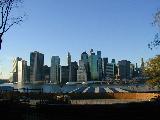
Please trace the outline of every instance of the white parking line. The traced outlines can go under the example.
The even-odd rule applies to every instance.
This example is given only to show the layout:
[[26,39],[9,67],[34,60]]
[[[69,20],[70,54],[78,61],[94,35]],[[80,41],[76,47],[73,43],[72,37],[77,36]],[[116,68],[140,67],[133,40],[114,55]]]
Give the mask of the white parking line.
[[113,91],[107,87],[104,88],[106,92],[111,93],[113,93]]
[[95,93],[99,93],[99,87],[96,87],[95,89]]
[[81,88],[77,88],[73,90],[68,93],[71,93]]
[[84,93],[91,87],[87,87],[83,92]]
[[115,90],[117,90],[119,92],[129,92],[120,88],[115,88]]

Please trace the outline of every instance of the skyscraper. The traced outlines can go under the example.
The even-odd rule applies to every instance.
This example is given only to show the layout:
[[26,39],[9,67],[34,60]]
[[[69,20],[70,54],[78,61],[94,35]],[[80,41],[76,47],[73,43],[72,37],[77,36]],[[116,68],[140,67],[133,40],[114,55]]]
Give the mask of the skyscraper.
[[43,73],[44,59],[44,54],[40,53],[36,51],[32,52],[30,54],[30,80],[32,83],[43,82],[45,82],[43,80],[44,78]]
[[101,51],[97,51],[97,56],[98,60],[97,61],[98,75],[98,80],[101,81],[102,79],[103,72],[102,68],[102,64]]
[[24,83],[28,82],[27,81],[27,61],[23,60],[19,60],[21,61],[18,61],[18,82],[21,83],[23,82]]
[[96,54],[95,56],[95,52],[94,54],[93,49],[91,49],[89,59],[89,64],[91,76],[91,80],[98,80],[98,74],[97,61],[98,59]]
[[118,73],[119,71],[118,76],[120,76],[120,79],[130,79],[131,78],[130,73],[130,64],[131,62],[126,60],[122,60],[118,62],[118,70],[119,68]]
[[60,83],[63,85],[67,83],[68,81],[69,83],[69,67],[67,66],[61,66],[60,69]]
[[114,72],[114,63],[107,63],[106,66],[106,71],[105,69],[106,73],[105,72],[106,76],[106,77],[110,78],[114,78],[115,73]]
[[81,61],[83,61],[86,71],[87,75],[87,80],[90,80],[90,71],[89,67],[88,54],[85,52],[84,51],[81,55]]
[[108,58],[103,58],[102,63],[103,74],[103,78],[107,77],[106,76],[106,67],[108,62]]
[[12,73],[11,82],[18,82],[18,61],[21,61],[23,59],[18,57],[16,58],[14,58],[12,64]]
[[50,75],[50,81],[55,84],[59,84],[60,82],[60,60],[59,56],[52,56],[51,62]]
[[81,60],[79,60],[79,66],[77,72],[77,82],[87,82],[87,74],[84,62]]
[[71,55],[68,51],[68,62],[69,74],[69,82],[73,81],[70,79],[72,79],[71,76],[72,76],[71,73]]
[[50,81],[50,66],[49,68],[46,64],[43,68],[44,72],[44,79],[45,83],[51,82]]
[[77,82],[77,75],[78,65],[76,61],[75,62],[71,62],[71,81],[68,82]]

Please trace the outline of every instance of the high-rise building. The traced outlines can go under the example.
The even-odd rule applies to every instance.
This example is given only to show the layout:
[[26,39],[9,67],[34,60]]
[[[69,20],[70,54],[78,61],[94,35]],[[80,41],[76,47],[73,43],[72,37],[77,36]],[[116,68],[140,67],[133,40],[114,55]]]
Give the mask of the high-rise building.
[[89,67],[88,54],[85,52],[84,51],[81,55],[81,59],[83,62],[86,70],[87,76],[87,80],[90,80],[90,71]]
[[89,65],[91,76],[91,81],[98,80],[98,71],[97,62],[98,58],[96,54],[95,56],[95,52],[94,54],[93,49],[91,49],[89,59]]
[[102,63],[103,74],[103,78],[107,77],[106,76],[106,67],[108,62],[108,58],[103,58]]
[[11,82],[21,82],[22,83],[23,82],[24,83],[28,81],[27,74],[28,74],[27,71],[28,73],[27,68],[27,61],[23,60],[21,60],[23,59],[18,57],[14,59],[13,60],[12,73]]
[[106,69],[105,72],[106,70],[105,76],[106,74],[106,77],[110,78],[114,78],[115,73],[113,72],[115,71],[114,68],[114,64],[112,63],[107,63],[106,65]]
[[102,79],[103,72],[102,65],[101,51],[97,51],[97,61],[98,75],[98,80],[101,81]]
[[79,60],[79,64],[77,72],[77,82],[87,82],[87,73],[84,62],[81,60]]
[[23,59],[18,57],[16,58],[14,58],[12,64],[12,73],[11,82],[18,82],[18,61],[21,61]]
[[111,63],[116,64],[116,63],[115,59],[112,59]]
[[60,60],[59,56],[52,56],[51,62],[50,75],[50,82],[55,84],[59,84],[60,82]]
[[60,69],[60,83],[63,85],[67,83],[68,81],[69,83],[69,67],[67,66],[61,66]]
[[75,62],[71,62],[71,81],[68,82],[77,82],[77,75],[78,65],[76,61]]
[[28,82],[27,81],[27,61],[23,60],[19,60],[21,61],[18,61],[18,82],[21,83],[23,82],[24,83]]
[[45,83],[49,83],[50,81],[50,66],[49,68],[46,64],[43,69],[44,71],[44,79]]
[[130,64],[130,77],[133,78],[134,78],[136,73],[135,70],[135,65],[134,64]]
[[126,60],[122,60],[118,62],[118,73],[119,71],[118,75],[120,78],[121,79],[130,79],[131,78],[130,73],[130,64],[131,62]]
[[43,82],[44,82],[43,78],[44,79],[43,73],[44,59],[44,54],[40,53],[36,51],[32,52],[30,54],[30,80],[32,83]]
[[30,83],[30,66],[27,66],[27,79],[26,83]]
[[140,75],[143,79],[144,75],[144,71],[143,73],[144,69],[144,63],[145,65],[143,58],[141,58],[141,62],[140,71]]
[[72,78],[71,65],[71,55],[68,51],[68,62],[69,74],[69,82],[73,81],[71,80]]

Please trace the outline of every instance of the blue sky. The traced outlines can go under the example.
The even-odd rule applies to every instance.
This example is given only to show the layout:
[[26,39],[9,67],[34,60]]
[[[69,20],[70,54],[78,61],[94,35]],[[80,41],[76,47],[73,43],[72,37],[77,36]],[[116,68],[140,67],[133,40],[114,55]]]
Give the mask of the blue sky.
[[18,11],[25,11],[27,14],[25,21],[21,24],[13,27],[7,32],[3,38],[4,39],[2,49],[0,52],[0,70],[4,73],[4,77],[8,76],[9,72],[11,71],[12,59],[15,57],[21,57],[29,62],[30,52],[36,50],[40,52],[45,54],[45,64],[50,66],[50,62],[51,56],[59,55],[61,59],[61,64],[64,65],[67,63],[67,51],[71,52],[73,62],[74,61],[80,59],[80,54],[84,51],[88,52],[92,47],[95,51],[100,50],[102,51],[102,57],[108,57],[110,61],[113,57],[118,61],[124,59],[129,60],[134,63],[139,63],[142,56],[146,60],[160,53],[160,48],[155,49],[151,51],[147,47],[148,43],[153,40],[155,34],[158,30],[150,24],[152,23],[154,14],[160,6],[160,0],[44,0],[25,0],[22,8],[18,9],[17,14],[23,13]]

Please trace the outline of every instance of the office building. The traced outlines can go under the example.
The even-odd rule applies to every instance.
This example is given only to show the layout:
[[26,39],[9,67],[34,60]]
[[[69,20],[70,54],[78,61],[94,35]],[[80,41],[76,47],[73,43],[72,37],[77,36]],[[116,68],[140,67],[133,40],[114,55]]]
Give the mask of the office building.
[[115,72],[114,74],[115,69],[114,71],[114,65],[116,64],[111,63],[107,63],[106,66],[106,68],[105,72],[106,70],[105,76],[106,74],[106,78],[114,78]]
[[91,49],[89,59],[89,65],[91,76],[91,81],[99,80],[98,79],[98,69],[97,64],[98,58],[96,54],[95,56],[95,52],[94,54],[93,49]]
[[49,68],[46,64],[43,68],[44,72],[44,79],[45,83],[49,83],[50,81],[50,66]]
[[86,70],[87,76],[87,80],[90,80],[90,71],[89,67],[88,54],[85,52],[84,51],[81,55],[81,59],[83,62]]
[[103,76],[103,80],[106,76],[106,67],[108,62],[108,58],[103,58],[102,60],[102,64]]
[[55,84],[59,84],[60,82],[60,60],[59,56],[52,56],[51,61],[50,75],[50,82]]
[[69,82],[73,81],[71,80],[72,78],[71,65],[71,55],[68,51],[68,62],[69,74]]
[[123,79],[127,80],[131,78],[130,73],[130,64],[131,62],[126,60],[122,60],[118,62],[118,75],[122,81]]
[[32,52],[30,54],[30,81],[33,83],[44,82],[43,70],[44,62],[44,54],[40,53],[36,51]]
[[27,61],[23,60],[19,60],[21,61],[18,61],[18,83],[26,83],[27,81]]
[[102,79],[103,72],[102,65],[101,51],[97,51],[97,62],[98,76],[98,80],[101,81]]
[[69,83],[69,67],[67,66],[61,66],[60,69],[60,83],[63,85],[67,83],[68,81]]
[[12,70],[11,74],[12,72],[11,78],[11,82],[16,83],[14,82],[18,82],[18,61],[21,61],[23,59],[18,57],[16,58],[14,58],[12,62]]
[[84,62],[81,60],[79,60],[79,64],[77,72],[77,82],[87,82],[87,73]]
[[76,61],[75,62],[71,62],[71,78],[70,82],[77,82],[77,75],[78,65]]

